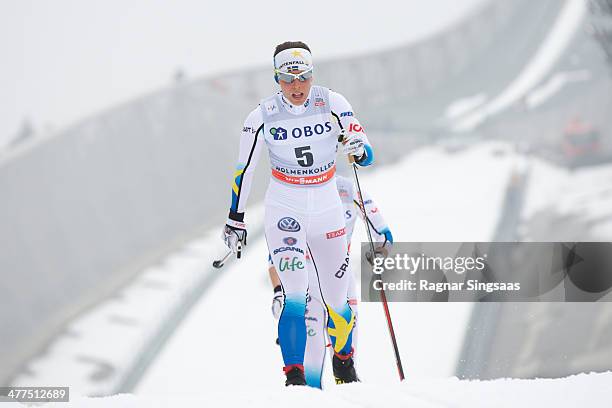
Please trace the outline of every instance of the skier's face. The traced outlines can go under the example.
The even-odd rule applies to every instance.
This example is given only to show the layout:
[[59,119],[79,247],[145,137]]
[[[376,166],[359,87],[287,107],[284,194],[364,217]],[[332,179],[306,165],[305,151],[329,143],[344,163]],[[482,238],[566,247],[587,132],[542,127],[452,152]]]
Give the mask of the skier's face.
[[[294,105],[302,105],[306,100],[308,96],[312,83],[312,77],[302,82],[296,79],[294,79],[291,83],[287,83],[281,80],[279,83],[284,96]],[[290,73],[298,74],[302,72],[301,70],[294,70]]]

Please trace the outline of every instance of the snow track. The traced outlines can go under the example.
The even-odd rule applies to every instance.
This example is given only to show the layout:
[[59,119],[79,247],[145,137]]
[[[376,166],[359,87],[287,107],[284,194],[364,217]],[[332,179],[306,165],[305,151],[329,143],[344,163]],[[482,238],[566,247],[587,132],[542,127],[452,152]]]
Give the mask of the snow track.
[[[69,406],[95,408],[109,407],[129,408],[246,406],[253,408],[265,408],[283,406],[294,408],[330,407],[338,408],[381,407],[440,408],[491,408],[539,407],[572,408],[583,406],[593,408],[609,406],[608,402],[612,399],[612,372],[600,374],[582,374],[560,379],[472,381],[461,381],[455,378],[434,380],[408,380],[401,384],[352,384],[335,387],[323,392],[315,389],[298,387],[265,389],[256,390],[236,384],[231,391],[214,388],[205,389],[204,383],[191,394],[171,395],[149,395],[145,396],[123,395],[96,399],[76,397]],[[66,403],[46,405],[55,408],[66,408]],[[7,407],[17,407],[17,403],[8,403]]]

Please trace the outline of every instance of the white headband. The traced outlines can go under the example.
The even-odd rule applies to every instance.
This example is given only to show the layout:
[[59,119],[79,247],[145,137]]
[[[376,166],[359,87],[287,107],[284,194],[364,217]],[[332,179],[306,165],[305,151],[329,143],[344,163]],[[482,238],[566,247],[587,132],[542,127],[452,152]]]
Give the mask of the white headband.
[[301,48],[291,48],[279,52],[274,58],[274,64],[275,68],[284,72],[288,72],[292,70],[305,70],[312,67],[312,58],[311,54],[308,50]]

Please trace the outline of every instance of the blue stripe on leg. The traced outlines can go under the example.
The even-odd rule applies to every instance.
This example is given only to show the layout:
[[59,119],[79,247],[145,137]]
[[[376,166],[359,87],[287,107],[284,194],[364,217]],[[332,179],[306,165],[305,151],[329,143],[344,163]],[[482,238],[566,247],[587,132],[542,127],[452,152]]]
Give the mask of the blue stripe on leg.
[[306,327],[305,323],[306,295],[295,295],[286,295],[284,307],[278,323],[278,336],[285,366],[296,364],[303,364],[306,341]]
[[305,375],[306,381],[308,386],[317,388],[321,389],[322,388],[321,383],[321,378],[322,374],[320,370],[315,369],[306,367],[305,370]]

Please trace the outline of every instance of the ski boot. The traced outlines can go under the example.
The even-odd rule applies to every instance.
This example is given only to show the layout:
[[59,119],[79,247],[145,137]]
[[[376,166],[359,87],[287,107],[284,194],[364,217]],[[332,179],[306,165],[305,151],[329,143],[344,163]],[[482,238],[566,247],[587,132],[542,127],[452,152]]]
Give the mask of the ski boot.
[[295,365],[290,365],[283,368],[286,376],[286,380],[285,384],[286,386],[295,385],[300,386],[305,386],[306,384],[304,369],[303,365],[297,364],[293,364]]
[[334,353],[332,364],[336,384],[342,384],[356,382],[360,381],[355,370],[353,357],[353,352],[348,354],[342,353],[343,354]]

